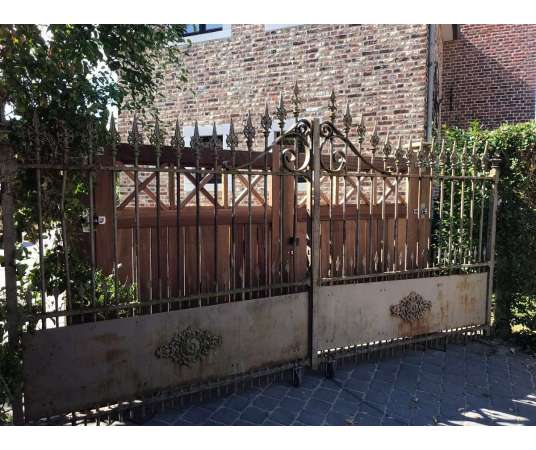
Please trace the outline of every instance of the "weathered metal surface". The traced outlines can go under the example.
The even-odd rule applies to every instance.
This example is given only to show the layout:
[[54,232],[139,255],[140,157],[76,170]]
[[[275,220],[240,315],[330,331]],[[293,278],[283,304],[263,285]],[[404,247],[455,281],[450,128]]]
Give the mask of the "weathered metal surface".
[[[183,384],[242,373],[258,368],[304,359],[308,350],[307,292],[268,299],[262,299],[196,308],[40,331],[24,337],[24,375],[26,383],[25,400],[27,419],[34,419],[91,407],[97,404],[127,400]],[[175,363],[170,359],[156,357],[155,350],[169,343],[177,333],[188,328],[206,330],[213,336],[222,337],[220,342],[188,366]]]
[[[318,351],[336,349],[348,346],[401,337],[411,337],[463,326],[486,324],[486,301],[487,273],[476,274],[443,276],[439,277],[376,282],[350,285],[326,286],[321,287],[315,305],[314,333]],[[410,321],[391,314],[391,305],[399,305],[400,299],[414,291],[431,303],[431,308],[423,311],[420,319]]]

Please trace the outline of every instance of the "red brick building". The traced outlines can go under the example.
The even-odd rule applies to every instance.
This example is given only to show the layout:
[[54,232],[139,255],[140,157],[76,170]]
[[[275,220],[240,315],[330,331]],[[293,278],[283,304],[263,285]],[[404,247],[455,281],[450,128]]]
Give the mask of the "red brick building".
[[[247,111],[259,117],[267,101],[273,113],[280,91],[290,100],[293,83],[298,80],[302,90],[304,116],[328,117],[327,100],[332,88],[337,95],[339,104],[338,117],[340,121],[347,101],[356,118],[363,115],[369,128],[377,123],[380,135],[388,129],[405,138],[430,138],[432,131],[444,124],[466,127],[471,120],[479,120],[485,127],[495,127],[504,122],[526,121],[535,118],[536,76],[536,25],[288,25],[191,25],[191,46],[185,46],[184,60],[189,80],[186,86],[178,84],[178,67],[167,67],[162,88],[164,95],[156,104],[164,123],[170,127],[178,117],[184,124],[184,133],[188,144],[195,120],[199,120],[201,135],[210,135],[215,121],[220,136],[225,139],[231,117],[240,125]],[[119,120],[120,131],[125,137],[132,117],[125,113]],[[270,140],[276,131],[275,124]]]
[[[240,125],[249,110],[259,120],[267,101],[272,113],[281,91],[289,102],[295,80],[301,86],[305,117],[327,117],[329,112],[327,108],[330,91],[334,89],[338,100],[338,121],[342,118],[347,101],[356,119],[363,115],[368,128],[377,123],[380,134],[393,130],[404,138],[419,139],[429,134],[432,123],[438,121],[438,109],[427,106],[434,102],[430,87],[441,77],[440,63],[443,41],[452,38],[452,25],[269,25],[240,25],[205,26],[202,32],[191,36],[192,45],[185,48],[184,63],[189,73],[187,86],[178,85],[178,67],[167,67],[162,90],[166,96],[156,104],[164,122],[169,125],[178,118],[182,121],[187,144],[192,133],[194,120],[199,120],[201,134],[210,135],[214,121],[221,136],[225,138],[231,117]],[[124,137],[132,117],[125,114],[120,119],[120,130]]]
[[455,39],[444,43],[443,85],[442,89],[441,112],[443,123],[456,126],[465,127],[473,120],[477,120],[486,128],[494,128],[506,122],[511,123],[535,119],[536,77],[536,25],[461,25],[457,27]]

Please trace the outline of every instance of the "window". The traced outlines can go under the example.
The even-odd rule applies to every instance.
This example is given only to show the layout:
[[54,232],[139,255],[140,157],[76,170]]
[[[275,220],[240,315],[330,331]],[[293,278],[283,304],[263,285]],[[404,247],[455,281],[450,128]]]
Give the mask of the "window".
[[185,40],[195,43],[228,38],[232,36],[231,24],[186,24]]
[[268,32],[269,32],[281,29],[292,27],[299,25],[300,24],[265,24],[265,31]]
[[185,36],[190,36],[211,33],[221,31],[223,30],[223,24],[187,24],[186,27],[186,31]]

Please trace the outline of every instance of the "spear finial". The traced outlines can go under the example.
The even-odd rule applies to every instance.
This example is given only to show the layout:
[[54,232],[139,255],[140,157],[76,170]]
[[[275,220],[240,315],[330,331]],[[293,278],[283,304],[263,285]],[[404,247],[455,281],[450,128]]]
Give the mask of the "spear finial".
[[336,118],[336,113],[337,109],[336,102],[336,97],[334,89],[333,91],[332,89],[331,94],[329,100],[328,108],[330,112],[330,118],[332,123],[334,123]]
[[347,137],[352,126],[352,123],[353,119],[350,110],[350,105],[348,101],[347,103],[345,113],[343,117],[343,120],[344,130]]
[[299,89],[297,81],[294,83],[293,94],[291,101],[293,105],[293,114],[296,121],[297,123],[301,110],[301,102]]
[[253,143],[253,141],[255,137],[255,129],[252,123],[251,112],[248,112],[245,123],[243,133],[246,140],[246,144],[248,148],[249,151],[251,151]]
[[232,152],[234,152],[238,144],[238,137],[235,132],[233,118],[231,117],[230,125],[229,129],[229,133],[226,139],[227,144]]
[[287,112],[285,108],[284,103],[283,93],[281,93],[279,98],[279,102],[278,105],[276,109],[276,116],[279,122],[280,129],[284,129],[284,126],[287,115]]
[[269,115],[268,103],[266,103],[265,106],[265,110],[262,116],[261,117],[261,127],[263,130],[263,134],[267,137],[270,132],[272,124],[272,120],[270,114]]

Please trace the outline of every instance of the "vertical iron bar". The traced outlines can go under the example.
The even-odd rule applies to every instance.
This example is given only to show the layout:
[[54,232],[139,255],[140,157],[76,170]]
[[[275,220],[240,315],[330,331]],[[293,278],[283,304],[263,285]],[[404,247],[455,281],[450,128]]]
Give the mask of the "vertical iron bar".
[[320,120],[317,118],[312,121],[312,145],[311,149],[313,161],[312,182],[312,216],[311,257],[311,263],[309,301],[309,341],[310,347],[309,354],[311,367],[316,370],[319,364],[317,352],[317,335],[314,331],[316,308],[316,300],[318,297],[320,286],[320,195],[321,188],[320,179],[320,128]]
[[[231,217],[230,249],[230,257],[229,272],[230,274],[229,287],[236,290],[236,236],[236,211],[235,202],[236,196],[235,181],[236,159],[236,155],[235,151],[238,143],[238,138],[234,130],[234,125],[232,117],[231,119],[229,133],[227,139],[227,143],[230,148],[231,154]],[[231,295],[228,300],[231,301],[232,297]]]
[[[200,183],[201,173],[200,162],[201,142],[199,137],[198,124],[196,120],[195,125],[194,136],[198,135],[193,141],[196,162],[195,163],[196,171],[195,184],[196,222],[196,286],[197,294],[201,294],[202,290],[201,281],[202,260],[201,255],[201,237],[200,214]],[[202,299],[198,298],[198,306],[202,306]]]
[[[60,209],[61,219],[62,235],[64,258],[66,285],[67,309],[72,310],[71,281],[70,275],[69,254],[69,250],[67,232],[67,224],[65,216],[65,199],[68,179],[67,175],[68,157],[68,132],[65,128],[63,122],[60,126],[63,133],[63,140],[62,144],[63,148],[63,164],[64,164],[62,180],[62,187]],[[70,316],[68,322],[72,322],[72,316]]]
[[434,169],[434,165],[436,160],[435,155],[435,140],[436,139],[432,138],[430,149],[428,164],[429,164],[429,168],[428,175],[429,179],[428,202],[428,214],[427,241],[427,254],[426,267],[429,268],[432,261],[432,242],[431,242],[433,214],[433,191]]
[[[41,313],[46,314],[46,280],[44,256],[42,205],[41,169],[38,166],[36,170],[37,198],[38,232],[39,257],[40,281]],[[41,144],[38,115],[35,111],[33,120],[34,130],[34,143],[37,163],[41,165]],[[44,317],[41,322],[42,329],[46,329],[46,319]]]
[[[261,126],[263,130],[264,138],[264,165],[263,186],[263,196],[264,200],[263,219],[264,243],[264,285],[271,285],[270,278],[271,272],[269,268],[269,247],[270,249],[269,241],[268,218],[268,178],[267,174],[268,170],[268,138],[272,124],[272,120],[269,114],[268,106],[266,103],[264,115],[261,118]],[[271,289],[269,289],[267,294],[271,297]]]
[[[466,179],[462,178],[460,188],[461,188],[460,197],[460,211],[459,236],[459,247],[460,257],[459,264],[463,264],[465,259],[464,242],[463,240],[464,236],[464,225],[465,203],[465,180]],[[463,178],[466,174],[466,146],[465,144],[462,151],[461,160],[461,174]]]
[[[142,142],[142,138],[138,128],[137,116],[135,114],[133,122],[132,129],[129,135],[129,143],[133,145],[134,157],[134,206],[135,210],[134,215],[135,234],[134,257],[135,277],[134,275],[136,290],[136,298],[138,302],[141,302],[140,262],[140,241],[139,218],[139,146]],[[133,307],[133,316],[137,310]]]
[[[280,175],[279,173],[280,181],[280,193],[279,206],[280,210],[279,237],[280,262],[279,266],[280,272],[280,283],[283,283],[289,280],[284,277],[285,263],[284,251],[286,247],[284,240],[284,223],[285,215],[283,211],[285,188],[284,177],[283,173],[284,169],[284,165],[280,163]],[[280,137],[279,146],[280,162],[283,157],[284,135],[284,130],[285,120],[287,116],[287,112],[284,106],[283,96],[281,93],[278,106],[276,110],[276,114],[279,123]],[[280,293],[284,293],[284,289],[280,289]]]
[[[445,167],[446,159],[445,146],[445,142],[443,139],[441,143],[441,148],[439,156],[439,163],[440,185],[439,210],[439,227],[441,230],[443,226],[444,208]],[[442,256],[443,247],[442,236],[441,234],[438,240],[438,250],[437,265],[441,268],[443,255]]]
[[449,220],[448,250],[447,256],[448,260],[447,262],[449,269],[452,264],[452,257],[451,259],[452,251],[453,226],[454,204],[454,200],[455,190],[454,181],[456,161],[456,143],[453,144],[450,156],[451,171],[451,175],[450,182],[451,182],[450,189],[450,197]]
[[[95,270],[96,262],[95,239],[94,214],[94,187],[93,183],[94,179],[94,158],[96,141],[95,143],[95,135],[94,124],[90,123],[88,127],[88,144],[89,142],[88,155],[89,169],[88,173],[89,195],[89,221],[90,241],[91,275],[90,285],[91,291],[91,304],[94,309],[96,306],[96,283]],[[93,321],[97,321],[97,316],[95,312],[93,315]]]
[[469,226],[469,263],[471,264],[475,263],[476,256],[473,245],[474,237],[474,214],[475,198],[476,182],[474,178],[477,176],[477,167],[476,146],[476,142],[473,146],[471,157],[471,165],[472,173],[471,186],[470,209],[469,217],[470,221]]
[[[17,292],[16,253],[16,233],[14,221],[14,193],[13,184],[15,180],[17,168],[12,148],[7,142],[7,133],[2,129],[3,125],[0,121],[0,176],[1,188],[0,195],[2,211],[5,276],[5,290],[7,313],[8,347],[10,352],[17,353],[20,347],[21,324],[19,318]],[[22,425],[24,421],[22,401],[22,393],[17,385],[12,393],[13,423],[17,425]]]
[[[248,113],[244,134],[245,135],[248,153],[248,172],[247,176],[248,184],[247,188],[248,200],[248,246],[247,244],[248,252],[248,260],[247,264],[248,272],[248,281],[247,285],[250,289],[253,288],[253,248],[252,241],[253,243],[252,232],[252,177],[252,150],[253,140],[255,136],[255,130],[252,124],[251,113]],[[254,292],[250,291],[249,298],[252,298]]]
[[114,259],[113,263],[114,281],[114,303],[119,304],[118,285],[118,267],[117,228],[118,228],[117,221],[117,200],[116,196],[117,178],[118,173],[116,172],[117,158],[117,146],[119,139],[115,125],[115,120],[112,114],[110,125],[110,133],[112,160],[111,158],[112,166],[112,191],[111,193],[113,201],[112,214],[112,231],[113,249]]
[[491,304],[494,286],[495,253],[496,225],[498,201],[498,186],[500,174],[500,159],[495,157],[491,159],[492,169],[490,175],[494,178],[492,190],[490,235],[489,252],[489,276],[486,309],[486,323],[489,327],[491,323]]
[[181,126],[179,120],[176,120],[174,134],[170,144],[175,148],[176,168],[176,231],[177,269],[177,294],[179,297],[185,295],[184,286],[185,282],[184,271],[184,264],[181,272],[181,261],[184,257],[181,247],[181,233],[180,229],[181,221],[181,172],[180,174],[182,152],[184,149],[185,142],[181,132]]
[[216,303],[219,303],[219,284],[218,261],[218,211],[219,207],[218,190],[218,177],[223,175],[221,170],[219,170],[218,160],[219,146],[216,127],[215,123],[213,123],[213,129],[212,140],[214,163],[213,162],[214,184],[214,220],[213,224],[214,228],[214,253],[213,257],[215,285]]
[[[160,131],[159,120],[157,116],[156,121],[152,144],[153,144],[156,154],[156,201],[156,230],[157,234],[156,239],[157,250],[156,248],[157,266],[157,298],[160,302],[162,298],[162,279],[161,256],[161,194],[160,190],[161,186],[160,171],[160,167],[162,136]],[[161,311],[161,305],[158,306],[158,311]],[[151,306],[151,313],[153,313],[153,306]],[[154,300],[154,294],[150,297]]]
[[422,161],[423,147],[422,138],[421,140],[418,152],[418,171],[417,194],[417,206],[416,235],[415,258],[415,265],[418,271],[420,277],[421,261],[421,250],[420,246],[421,226],[421,219],[422,215],[421,204],[422,173],[423,166]]

